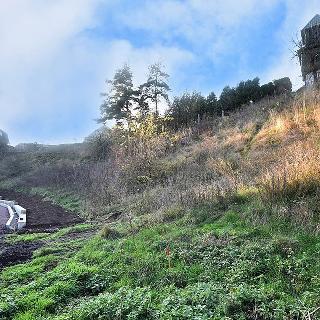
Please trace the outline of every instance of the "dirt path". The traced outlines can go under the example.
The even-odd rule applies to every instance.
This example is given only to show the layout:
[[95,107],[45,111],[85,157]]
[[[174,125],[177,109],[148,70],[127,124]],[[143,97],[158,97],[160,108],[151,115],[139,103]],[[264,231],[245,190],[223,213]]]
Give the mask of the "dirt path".
[[35,195],[29,195],[9,190],[0,190],[0,195],[5,199],[14,200],[18,202],[21,206],[27,209],[27,229],[36,229],[57,227],[66,226],[84,221],[74,213],[67,211],[61,207],[54,204],[48,201],[44,201],[42,197]]
[[[29,195],[9,190],[0,190],[0,194],[4,199],[13,200],[17,202],[23,207],[27,209],[27,227],[23,230],[26,232],[31,232],[49,230],[54,230],[58,228],[82,222],[84,221],[74,213],[67,211],[61,207],[53,204],[49,201],[45,201],[42,197],[34,195]],[[24,262],[31,259],[33,252],[45,244],[43,241],[21,242],[14,244],[9,244],[4,242],[5,225],[10,216],[6,208],[0,207],[0,270],[6,266]]]
[[34,251],[39,248],[43,245],[41,242],[33,242],[19,243],[10,245],[3,242],[3,239],[0,239],[0,270],[4,267],[27,261],[31,258]]

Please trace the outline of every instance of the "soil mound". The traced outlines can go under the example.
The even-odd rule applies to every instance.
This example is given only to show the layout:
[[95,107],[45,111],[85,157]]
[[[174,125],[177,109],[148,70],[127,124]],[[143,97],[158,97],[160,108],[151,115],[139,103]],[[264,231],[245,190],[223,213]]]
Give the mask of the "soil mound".
[[21,206],[27,209],[27,229],[31,229],[48,228],[71,225],[77,223],[84,221],[73,212],[70,212],[57,205],[53,204],[49,201],[45,201],[41,196],[35,195],[29,195],[14,191],[10,190],[0,190],[0,194],[3,199],[14,200],[18,202]]

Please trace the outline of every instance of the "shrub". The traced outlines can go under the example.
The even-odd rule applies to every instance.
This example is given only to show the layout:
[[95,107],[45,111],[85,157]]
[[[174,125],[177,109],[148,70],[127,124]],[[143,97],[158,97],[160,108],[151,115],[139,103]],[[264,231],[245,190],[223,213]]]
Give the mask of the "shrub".
[[99,234],[102,238],[107,239],[116,239],[120,237],[120,233],[117,231],[113,229],[107,225],[106,225],[100,230]]
[[165,222],[170,222],[178,219],[183,217],[185,213],[185,209],[184,211],[181,207],[173,207],[167,210],[162,213],[162,220]]

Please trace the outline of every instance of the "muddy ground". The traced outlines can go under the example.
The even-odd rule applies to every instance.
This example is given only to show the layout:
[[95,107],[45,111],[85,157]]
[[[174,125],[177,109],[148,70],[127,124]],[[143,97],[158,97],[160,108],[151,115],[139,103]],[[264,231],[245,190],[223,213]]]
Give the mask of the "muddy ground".
[[22,263],[32,258],[32,253],[43,245],[41,242],[33,242],[19,243],[10,245],[5,243],[4,243],[1,238],[0,243],[0,270],[4,267],[20,263]]
[[29,195],[9,190],[0,190],[0,194],[3,199],[13,200],[23,207],[27,209],[27,229],[36,229],[57,227],[62,226],[67,226],[84,221],[74,213],[66,211],[65,209],[48,201],[44,201],[42,197],[37,195]]
[[[9,190],[0,190],[1,199],[14,200],[19,203],[18,204],[27,209],[27,227],[22,231],[27,232],[52,232],[57,229],[78,223],[83,222],[81,218],[74,213],[67,211],[61,207],[43,199],[41,196],[24,194]],[[33,252],[42,246],[43,242],[39,241],[33,242],[10,244],[4,242],[4,234],[5,230],[1,228],[0,231],[0,270],[4,267],[24,262],[31,259]]]

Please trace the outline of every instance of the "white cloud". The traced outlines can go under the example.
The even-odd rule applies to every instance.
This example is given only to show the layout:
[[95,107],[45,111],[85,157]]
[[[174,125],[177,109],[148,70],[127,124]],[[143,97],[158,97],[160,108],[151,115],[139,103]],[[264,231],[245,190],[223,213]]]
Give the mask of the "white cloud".
[[99,0],[51,0],[47,1],[31,0],[5,0],[0,3],[0,35],[2,48],[1,53],[1,59],[8,59],[15,62],[20,66],[30,63],[37,59],[42,59],[60,48],[63,43],[69,38],[82,31],[84,27],[92,26],[94,22],[93,17],[94,9],[98,4]]
[[257,22],[261,16],[273,8],[278,1],[274,0],[263,1],[259,0],[244,0],[240,1],[228,0],[217,0],[213,1],[201,0],[188,0],[184,1],[172,0],[156,0],[152,1],[146,1],[143,5],[127,11],[118,12],[118,17],[121,23],[133,28],[146,30],[155,33],[157,37],[169,40],[177,37],[181,37],[189,41],[194,48],[198,48],[204,54],[211,54],[212,58],[216,58],[219,54],[222,54],[232,46],[234,47],[238,32],[241,32],[241,26]]
[[249,25],[255,25],[261,18],[266,16],[275,7],[280,4],[285,6],[286,15],[279,31],[278,36],[282,43],[281,53],[275,63],[268,68],[264,74],[260,75],[263,82],[286,76],[291,78],[295,88],[301,87],[302,83],[300,68],[296,60],[292,59],[292,46],[291,39],[295,39],[300,30],[320,9],[318,0],[312,0],[307,3],[294,0],[245,0],[241,1],[227,0],[217,0],[213,1],[201,0],[188,0],[184,1],[172,0],[145,1],[145,4],[133,11],[119,13],[121,22],[132,28],[148,30],[154,33],[158,37],[169,39],[176,37],[181,37],[189,41],[195,50],[211,58],[215,64],[224,63],[225,56],[231,51],[237,51],[242,64],[242,70],[234,70],[239,76],[248,77],[248,69],[246,65],[246,48],[237,44],[238,35]]
[[12,132],[19,131],[15,125],[23,121],[23,117],[46,111],[46,101],[50,101],[54,95],[58,96],[58,92],[53,92],[55,79],[49,72],[53,71],[57,56],[63,56],[62,52],[66,52],[66,43],[84,29],[94,24],[94,11],[98,4],[99,0],[57,0],[53,1],[27,0],[5,0],[0,2],[0,41],[1,45],[0,56],[0,110],[1,114],[0,121],[0,127]]
[[[87,37],[84,31],[95,26],[99,21],[96,16],[96,11],[101,3],[101,0],[57,0],[53,1],[23,0],[12,0],[0,3],[0,42],[2,46],[0,53],[0,127],[8,132],[13,144],[23,141],[32,142],[36,140],[42,143],[80,140],[96,127],[94,120],[98,115],[100,100],[99,92],[104,90],[104,79],[112,77],[114,70],[129,61],[138,82],[145,78],[148,64],[158,60],[164,60],[171,74],[176,75],[179,67],[193,58],[189,52],[175,47],[154,44],[146,48],[136,48],[127,40],[106,40]],[[28,135],[22,126],[34,127],[33,131]],[[65,123],[69,130],[60,127]],[[104,0],[104,10],[108,2]]]
[[[198,56],[207,56],[218,64],[229,50],[238,50],[240,57],[246,49],[235,44],[237,36],[244,26],[255,23],[277,4],[283,1],[287,6],[287,15],[278,36],[284,42],[281,57],[263,74],[262,81],[289,75],[295,78],[299,73],[299,67],[292,64],[288,41],[318,10],[318,0],[309,0],[308,5],[292,0],[218,0],[214,1],[200,0],[165,0],[143,1],[140,6],[130,7],[130,11],[123,10],[123,1],[116,2],[108,0],[3,0],[0,3],[0,127],[8,132],[13,143],[25,141],[56,142],[79,140],[95,128],[94,118],[98,117],[98,107],[100,103],[99,93],[105,89],[104,79],[111,78],[116,68],[126,62],[130,64],[137,82],[144,81],[148,65],[159,60],[164,61],[175,85],[180,88],[185,86],[187,76],[192,86],[196,83],[198,75],[193,76],[188,73],[188,67],[200,60]],[[86,32],[102,25],[108,26],[103,15],[99,15],[99,10],[102,6],[104,11],[112,10],[112,21],[133,31],[142,29],[150,36],[151,42],[138,47],[124,37],[103,39]],[[27,136],[23,126],[33,125],[34,131]],[[186,42],[186,45],[180,46],[176,38]],[[234,72],[247,72],[245,66],[242,70]],[[69,130],[62,127],[65,123]],[[34,124],[34,120],[42,122]]]

